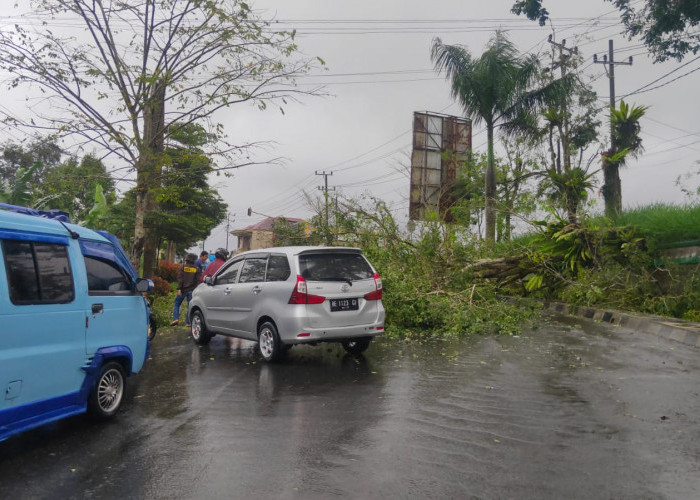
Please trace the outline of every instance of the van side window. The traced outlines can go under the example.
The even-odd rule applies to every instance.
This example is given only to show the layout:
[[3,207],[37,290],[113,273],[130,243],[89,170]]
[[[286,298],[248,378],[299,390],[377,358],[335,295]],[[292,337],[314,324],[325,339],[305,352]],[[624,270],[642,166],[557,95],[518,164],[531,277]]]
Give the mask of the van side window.
[[287,257],[282,255],[271,255],[269,258],[267,270],[266,281],[270,282],[275,281],[286,281],[291,273]]
[[18,305],[65,303],[73,301],[75,296],[73,279],[66,246],[52,243],[11,240],[3,240],[2,244],[11,302]]
[[246,259],[240,274],[239,283],[254,282],[263,282],[265,277],[265,273],[267,258],[259,258],[250,258]]
[[88,289],[90,295],[100,295],[111,294],[114,292],[131,292],[131,283],[129,279],[121,269],[114,263],[104,260],[88,256],[84,256],[88,281]]

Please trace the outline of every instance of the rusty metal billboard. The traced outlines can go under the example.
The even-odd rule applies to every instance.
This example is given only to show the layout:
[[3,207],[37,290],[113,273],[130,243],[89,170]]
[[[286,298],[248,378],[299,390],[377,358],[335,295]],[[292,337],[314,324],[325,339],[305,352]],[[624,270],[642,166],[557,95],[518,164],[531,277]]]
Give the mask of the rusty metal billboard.
[[472,147],[472,135],[471,120],[458,117],[426,112],[414,112],[413,127],[413,148],[411,160],[411,170],[409,216],[411,220],[424,220],[426,212],[431,211],[439,213],[442,219],[449,220],[449,208],[455,203],[449,193],[450,187],[455,180],[459,163],[465,160]]

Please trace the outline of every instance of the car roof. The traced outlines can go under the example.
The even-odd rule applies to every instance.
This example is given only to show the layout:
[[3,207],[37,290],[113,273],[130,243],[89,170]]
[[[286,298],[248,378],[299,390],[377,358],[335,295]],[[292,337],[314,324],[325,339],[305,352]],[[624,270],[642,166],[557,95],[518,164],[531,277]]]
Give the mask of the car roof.
[[69,223],[61,223],[56,220],[30,215],[23,214],[0,209],[0,228],[11,229],[20,231],[70,237],[68,229],[77,233],[81,239],[82,238],[105,242],[109,241],[93,230]]
[[304,253],[362,253],[361,249],[356,247],[316,246],[287,246],[283,247],[272,247],[252,250],[240,253],[232,257],[234,259],[242,257],[257,255],[274,253],[278,254],[282,253],[288,256],[295,256]]

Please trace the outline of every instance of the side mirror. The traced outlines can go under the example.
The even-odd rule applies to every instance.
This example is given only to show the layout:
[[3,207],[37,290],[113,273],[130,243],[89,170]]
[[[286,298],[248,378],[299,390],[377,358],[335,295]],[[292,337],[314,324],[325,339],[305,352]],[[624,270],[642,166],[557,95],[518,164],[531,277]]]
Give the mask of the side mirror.
[[152,280],[144,278],[139,278],[136,282],[136,291],[141,293],[146,292],[153,290],[154,286],[154,284]]
[[213,285],[214,283],[213,277],[211,276],[205,276],[204,279],[204,283],[208,285]]

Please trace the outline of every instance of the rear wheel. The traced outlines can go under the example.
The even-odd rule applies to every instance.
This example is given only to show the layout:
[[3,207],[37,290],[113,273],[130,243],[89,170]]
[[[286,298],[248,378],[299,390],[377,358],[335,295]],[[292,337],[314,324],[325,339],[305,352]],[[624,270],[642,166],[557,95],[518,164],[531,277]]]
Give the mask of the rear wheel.
[[260,326],[258,330],[259,350],[266,362],[274,362],[279,360],[283,356],[286,351],[281,344],[277,330],[274,324],[270,322],[265,322]]
[[362,353],[369,347],[371,339],[369,338],[362,338],[358,339],[350,340],[342,342],[344,348],[349,354],[357,355]]
[[101,368],[100,373],[88,399],[88,410],[92,416],[102,419],[113,417],[120,408],[123,398],[125,390],[125,371],[121,364],[114,362],[108,362]]
[[199,345],[207,345],[211,339],[211,335],[208,331],[203,317],[200,311],[196,311],[192,314],[191,321],[191,335],[195,343]]

